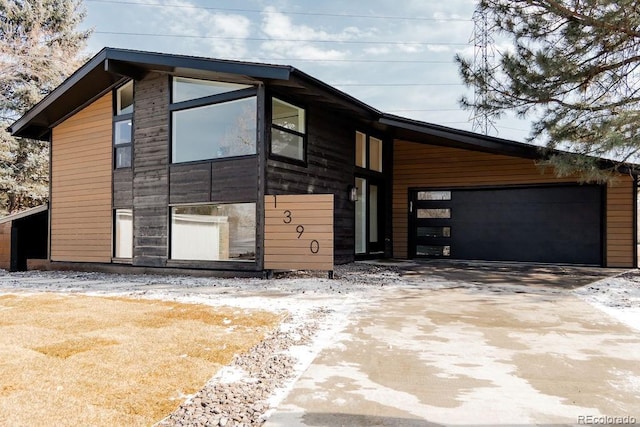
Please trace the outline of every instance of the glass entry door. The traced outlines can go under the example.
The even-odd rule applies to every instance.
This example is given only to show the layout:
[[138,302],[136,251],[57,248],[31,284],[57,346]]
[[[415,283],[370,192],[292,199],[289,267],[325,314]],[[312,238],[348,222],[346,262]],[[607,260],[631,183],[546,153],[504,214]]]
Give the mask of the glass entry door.
[[355,203],[355,221],[356,225],[355,232],[355,251],[356,255],[372,255],[384,253],[384,197],[383,190],[384,186],[376,179],[356,177],[355,181],[355,185],[357,189],[357,199]]

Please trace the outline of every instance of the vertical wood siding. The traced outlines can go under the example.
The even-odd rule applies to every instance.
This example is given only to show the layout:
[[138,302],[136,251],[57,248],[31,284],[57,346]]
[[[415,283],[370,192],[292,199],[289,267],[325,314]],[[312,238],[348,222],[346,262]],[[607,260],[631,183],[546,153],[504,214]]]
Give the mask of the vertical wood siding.
[[[554,176],[551,170],[541,171],[532,160],[447,147],[433,146],[396,140],[394,144],[393,214],[394,257],[404,258],[408,257],[408,213],[409,187],[461,187],[530,184],[547,184],[567,182],[575,182],[575,177],[558,178]],[[632,182],[630,178],[621,176],[617,183],[607,190],[606,247],[606,266],[617,267],[633,267],[633,205]]]
[[348,200],[347,189],[354,181],[354,142],[355,134],[353,128],[337,116],[313,107],[307,109],[308,124],[307,141],[307,167],[271,159],[267,163],[266,194],[273,195],[300,194],[334,194],[335,198],[334,236],[335,262],[339,264],[354,261],[354,204]]
[[0,269],[8,270],[10,268],[11,254],[11,236],[12,222],[11,221],[0,224]]
[[112,95],[107,94],[54,128],[52,139],[51,192],[51,260],[56,261],[85,262],[111,262],[112,239]]
[[168,174],[169,152],[169,79],[168,75],[150,74],[142,80],[136,82],[134,102],[134,144],[133,175],[134,255],[133,264],[147,266],[166,266],[168,250]]

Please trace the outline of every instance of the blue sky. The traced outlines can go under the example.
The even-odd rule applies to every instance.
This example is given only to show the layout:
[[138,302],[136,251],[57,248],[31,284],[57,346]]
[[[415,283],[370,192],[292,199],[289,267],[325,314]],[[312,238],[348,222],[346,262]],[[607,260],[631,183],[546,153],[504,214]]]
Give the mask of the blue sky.
[[[460,129],[471,130],[470,112],[459,109],[458,100],[463,95],[472,93],[462,85],[453,57],[457,52],[473,58],[473,0],[451,0],[440,2],[425,0],[384,1],[380,0],[335,1],[327,0],[322,2],[278,0],[274,1],[248,0],[84,0],[88,14],[82,27],[95,29],[87,48],[92,55],[105,46],[292,65],[342,90],[383,111]],[[497,136],[522,141],[528,134],[528,122],[509,118],[497,122]]]

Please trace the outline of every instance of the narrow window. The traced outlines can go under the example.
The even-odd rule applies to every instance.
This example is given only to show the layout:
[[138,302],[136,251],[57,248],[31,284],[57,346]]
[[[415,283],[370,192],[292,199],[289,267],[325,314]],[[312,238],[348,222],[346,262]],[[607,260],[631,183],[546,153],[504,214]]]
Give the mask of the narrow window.
[[116,209],[114,215],[114,257],[127,259],[132,258],[133,236],[133,214],[131,209]]
[[357,190],[357,199],[355,203],[355,221],[356,225],[355,230],[355,253],[358,254],[366,253],[367,249],[367,238],[366,234],[367,228],[367,180],[362,178],[356,178],[355,183]]
[[175,260],[210,261],[255,261],[256,239],[256,203],[238,203],[236,204],[216,204],[193,206],[175,206],[171,208],[171,258]]
[[194,79],[179,77],[173,77],[172,103],[177,103],[207,97],[249,88],[252,86],[231,83],[212,81]]
[[130,81],[116,90],[116,97],[114,109],[113,128],[114,160],[114,167],[117,169],[131,167],[132,161],[133,128],[134,90],[133,81]]
[[366,168],[366,142],[367,138],[365,134],[360,132],[356,132],[356,148],[355,146],[356,154],[356,166],[363,168]]
[[370,137],[369,142],[369,168],[374,171],[382,172],[382,141],[376,138]]
[[271,141],[271,155],[279,157],[283,157],[304,162],[306,158],[306,126],[305,109],[275,98],[272,98],[272,118]]

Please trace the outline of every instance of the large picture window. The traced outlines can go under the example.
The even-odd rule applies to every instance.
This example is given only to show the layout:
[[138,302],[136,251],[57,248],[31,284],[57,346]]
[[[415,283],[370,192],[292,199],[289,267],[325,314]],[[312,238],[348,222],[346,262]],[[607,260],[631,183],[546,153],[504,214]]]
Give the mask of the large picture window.
[[251,155],[256,154],[257,116],[257,106],[256,89],[245,85],[180,78],[174,78],[171,110],[172,114],[172,162],[176,163]]
[[175,260],[214,261],[255,261],[256,211],[256,203],[239,203],[237,204],[213,204],[193,206],[175,206],[171,208],[171,258]]
[[276,98],[272,98],[272,118],[271,141],[271,155],[276,156],[283,157],[295,160],[305,161],[306,157],[306,149],[305,145],[306,135],[306,118],[304,109]]

